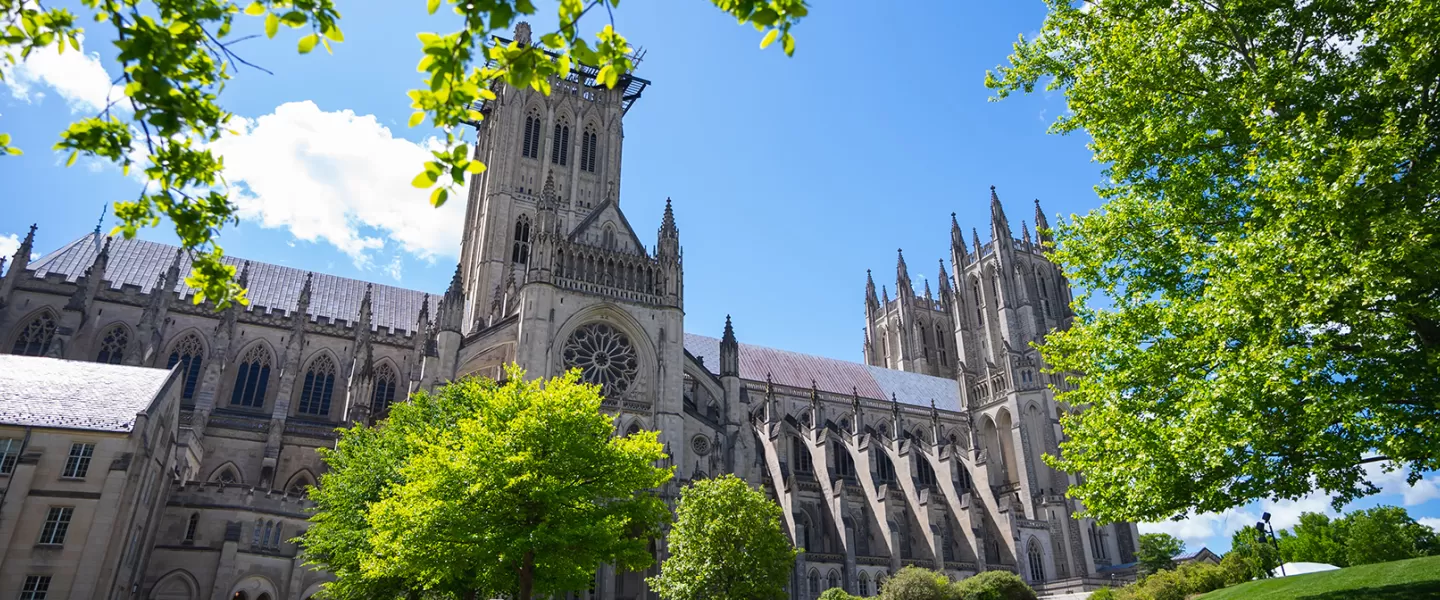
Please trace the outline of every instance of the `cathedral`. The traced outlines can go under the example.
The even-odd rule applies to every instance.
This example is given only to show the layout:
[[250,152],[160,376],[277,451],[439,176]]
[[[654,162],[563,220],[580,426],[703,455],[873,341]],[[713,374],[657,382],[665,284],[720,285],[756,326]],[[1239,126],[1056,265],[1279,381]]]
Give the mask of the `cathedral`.
[[[174,246],[89,233],[34,259],[34,226],[0,277],[0,349],[1,369],[0,445],[0,596],[188,600],[308,600],[330,576],[304,566],[292,540],[308,526],[306,490],[324,470],[315,449],[334,445],[336,426],[376,422],[410,393],[467,376],[497,377],[505,364],[516,362],[532,377],[552,377],[572,367],[601,388],[618,433],[658,430],[677,475],[659,494],[670,500],[690,481],[730,472],[765,490],[783,509],[783,526],[801,552],[789,583],[790,598],[809,600],[833,586],[867,597],[905,564],[941,570],[955,579],[987,570],[1015,571],[1045,596],[1094,589],[1131,573],[1138,535],[1132,523],[1101,524],[1075,516],[1081,507],[1063,494],[1077,476],[1047,467],[1041,455],[1058,452],[1060,414],[1074,409],[1052,399],[1062,380],[1048,374],[1034,343],[1071,322],[1069,283],[1046,255],[1049,227],[1036,201],[1034,239],[1026,223],[1016,239],[993,187],[987,241],[973,228],[968,243],[952,214],[950,262],[940,260],[937,289],[914,290],[904,254],[898,254],[893,292],[867,275],[864,298],[865,336],[857,363],[741,343],[742,323],[687,324],[680,227],[668,200],[654,241],[631,228],[619,197],[624,118],[650,82],[629,75],[611,90],[594,82],[595,69],[579,67],[545,94],[507,87],[483,105],[473,157],[489,166],[470,181],[460,261],[447,290],[435,294],[229,257],[251,302],[222,309],[192,302],[187,254]],[[654,598],[639,573],[600,567],[592,587],[572,597],[608,600]],[[72,408],[78,396],[115,404],[131,425],[83,408]],[[26,376],[66,390],[52,402],[43,390],[15,389]],[[130,403],[127,384],[154,401]],[[529,44],[529,26],[520,24],[514,39]]]

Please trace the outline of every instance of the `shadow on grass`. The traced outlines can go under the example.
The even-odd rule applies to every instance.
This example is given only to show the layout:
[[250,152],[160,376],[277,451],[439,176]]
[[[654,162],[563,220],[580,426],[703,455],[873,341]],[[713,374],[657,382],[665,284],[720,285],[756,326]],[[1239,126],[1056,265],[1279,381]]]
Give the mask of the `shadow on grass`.
[[1297,597],[1297,600],[1352,600],[1357,598],[1357,594],[1363,594],[1364,600],[1405,600],[1440,599],[1440,581],[1423,581],[1388,585],[1382,587],[1366,588],[1362,590],[1339,590]]

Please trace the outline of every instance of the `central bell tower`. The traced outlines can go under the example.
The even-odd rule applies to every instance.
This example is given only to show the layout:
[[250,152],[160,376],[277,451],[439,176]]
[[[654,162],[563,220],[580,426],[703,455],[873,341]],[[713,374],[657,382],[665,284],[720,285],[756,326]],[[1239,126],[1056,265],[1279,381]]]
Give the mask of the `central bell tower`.
[[[536,218],[545,191],[553,193],[559,231],[569,235],[605,201],[619,207],[624,116],[650,83],[632,75],[623,76],[612,90],[594,79],[599,69],[577,63],[565,79],[552,78],[549,96],[532,89],[519,89],[503,84],[497,85],[495,100],[485,101],[479,109],[485,118],[475,124],[477,136],[473,158],[486,164],[488,170],[473,177],[469,187],[460,265],[466,301],[464,319],[466,333],[486,327],[493,320],[496,303],[503,305],[524,281],[538,232]],[[531,45],[530,26],[522,21],[515,29],[514,40],[523,46]]]

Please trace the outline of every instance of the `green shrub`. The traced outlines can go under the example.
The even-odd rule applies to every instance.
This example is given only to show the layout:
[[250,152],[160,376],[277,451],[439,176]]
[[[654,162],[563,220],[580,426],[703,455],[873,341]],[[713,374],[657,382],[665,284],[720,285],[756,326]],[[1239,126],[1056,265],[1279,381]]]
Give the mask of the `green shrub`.
[[832,588],[825,591],[820,595],[818,600],[862,600],[861,597],[852,595],[846,592],[841,588]]
[[1137,600],[1185,600],[1187,593],[1184,578],[1175,570],[1162,570],[1146,577],[1134,585],[1134,595]]
[[934,571],[912,566],[906,566],[885,582],[878,597],[884,600],[958,600],[945,575]]
[[1219,566],[1227,586],[1232,585],[1236,585],[1250,581],[1252,577],[1250,566],[1243,556],[1233,552],[1227,554],[1223,557]]
[[1038,595],[1017,575],[1007,571],[987,571],[957,582],[954,586],[957,597],[961,600],[1036,600]]
[[1098,589],[1091,593],[1088,600],[1119,600],[1119,594],[1113,589],[1107,586]]
[[1218,565],[1206,563],[1190,563],[1181,566],[1177,571],[1183,581],[1186,594],[1201,594],[1222,588],[1226,586],[1226,575],[1223,569]]

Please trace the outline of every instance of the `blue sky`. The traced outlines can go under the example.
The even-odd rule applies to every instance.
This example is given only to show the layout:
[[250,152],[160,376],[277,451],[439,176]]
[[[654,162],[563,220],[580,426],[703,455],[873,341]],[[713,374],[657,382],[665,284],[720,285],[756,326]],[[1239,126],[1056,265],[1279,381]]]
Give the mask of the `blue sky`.
[[[967,228],[987,229],[989,186],[995,184],[1013,225],[1032,220],[1035,198],[1051,217],[1094,210],[1101,167],[1091,161],[1083,136],[1048,136],[1045,128],[1066,108],[1061,95],[1039,93],[995,103],[982,83],[984,72],[1004,60],[1017,34],[1038,31],[1045,6],[1040,2],[922,2],[903,15],[884,14],[869,4],[819,3],[797,30],[797,55],[758,50],[759,35],[698,0],[628,0],[615,13],[616,28],[648,52],[638,74],[654,82],[627,116],[621,205],[642,239],[652,243],[666,197],[673,198],[685,253],[687,331],[718,336],[727,313],[742,341],[851,360],[859,360],[866,268],[893,291],[897,248],[904,248],[910,272],[934,279],[948,250],[950,212]],[[460,202],[435,211],[409,185],[432,129],[404,127],[411,110],[404,91],[420,85],[418,31],[449,31],[451,19],[425,15],[424,2],[339,1],[347,43],[302,57],[295,53],[296,31],[241,43],[236,50],[275,75],[244,68],[220,97],[224,107],[247,120],[221,149],[245,219],[221,238],[228,254],[435,292],[444,290],[458,256]],[[70,169],[49,148],[69,120],[98,111],[116,71],[110,42],[99,29],[80,55],[40,56],[9,72],[0,92],[0,126],[27,154],[0,160],[0,250],[7,256],[30,222],[39,223],[37,250],[44,253],[94,228],[104,204],[136,195],[140,184],[109,166],[82,161]],[[1227,548],[1229,533],[1266,509],[1282,518],[1329,503],[1322,497],[1162,526],[1198,547]],[[1440,521],[1440,478],[1427,479],[1406,497],[1392,474],[1379,500]],[[535,31],[553,30],[553,4],[541,2]],[[260,32],[259,19],[241,18],[236,35]],[[143,232],[146,239],[175,241],[164,228]],[[587,16],[581,28],[598,31],[604,22]]]

